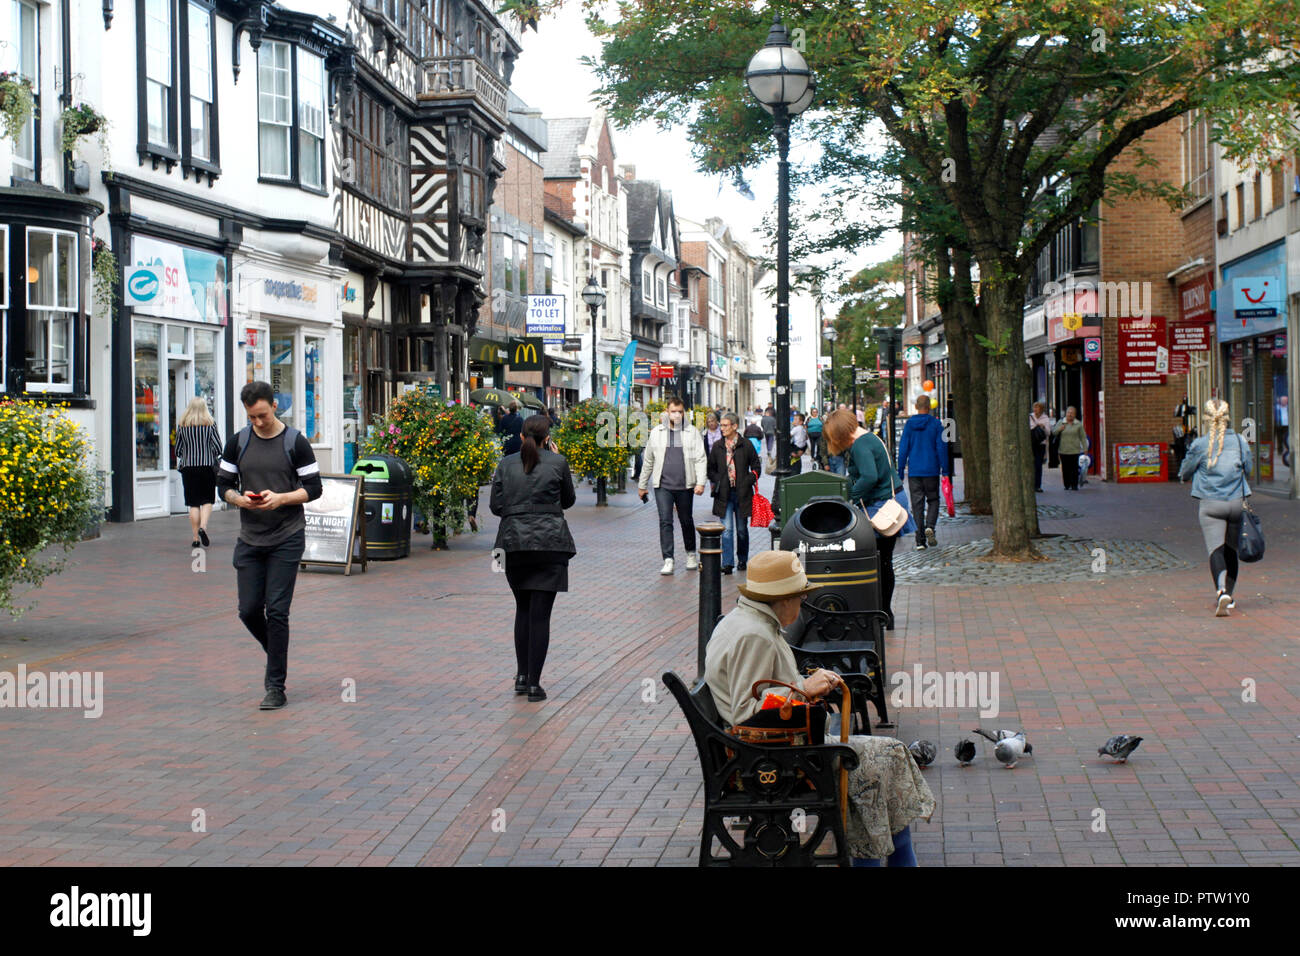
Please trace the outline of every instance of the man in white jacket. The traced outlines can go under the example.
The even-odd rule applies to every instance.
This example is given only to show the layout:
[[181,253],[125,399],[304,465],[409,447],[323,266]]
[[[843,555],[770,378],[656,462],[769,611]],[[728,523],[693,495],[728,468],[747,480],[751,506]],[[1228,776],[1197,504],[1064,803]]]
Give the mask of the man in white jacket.
[[673,509],[677,510],[687,555],[687,570],[699,569],[699,561],[695,541],[695,527],[692,514],[692,495],[702,495],[705,488],[707,465],[704,441],[698,430],[685,421],[684,403],[674,395],[668,399],[664,422],[654,427],[647,440],[638,486],[641,501],[648,500],[647,485],[652,483],[659,515],[661,552],[664,559],[661,574],[670,575],[674,572]]

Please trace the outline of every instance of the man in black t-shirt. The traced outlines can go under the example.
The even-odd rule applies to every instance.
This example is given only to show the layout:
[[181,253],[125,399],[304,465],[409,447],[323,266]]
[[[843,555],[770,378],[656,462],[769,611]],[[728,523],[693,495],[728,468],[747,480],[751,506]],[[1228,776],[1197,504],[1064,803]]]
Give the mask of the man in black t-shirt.
[[251,425],[228,439],[219,466],[218,486],[223,500],[241,509],[241,526],[232,561],[237,573],[240,618],[266,652],[265,695],[260,710],[284,707],[290,608],[298,570],[305,546],[305,516],[303,504],[320,497],[323,490],[318,466],[308,437],[276,419],[274,394],[269,383],[256,381],[243,387],[240,397]]

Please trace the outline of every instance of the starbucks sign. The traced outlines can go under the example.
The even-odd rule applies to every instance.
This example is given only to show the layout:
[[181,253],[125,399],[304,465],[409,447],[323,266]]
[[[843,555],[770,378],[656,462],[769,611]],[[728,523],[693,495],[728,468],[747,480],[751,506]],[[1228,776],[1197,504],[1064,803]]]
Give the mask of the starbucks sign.
[[903,352],[903,357],[906,364],[915,365],[922,363],[922,351],[920,347],[913,345],[905,348]]

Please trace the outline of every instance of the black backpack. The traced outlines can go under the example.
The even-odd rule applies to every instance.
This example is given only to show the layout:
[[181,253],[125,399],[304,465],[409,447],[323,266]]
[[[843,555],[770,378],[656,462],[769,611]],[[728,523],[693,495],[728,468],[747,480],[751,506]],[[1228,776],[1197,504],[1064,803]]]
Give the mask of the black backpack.
[[[290,466],[297,475],[297,467],[294,461],[293,452],[300,431],[288,425],[282,433],[283,439],[283,449]],[[251,441],[252,433],[252,424],[245,426],[238,435],[238,449],[236,461],[237,466],[242,460]]]

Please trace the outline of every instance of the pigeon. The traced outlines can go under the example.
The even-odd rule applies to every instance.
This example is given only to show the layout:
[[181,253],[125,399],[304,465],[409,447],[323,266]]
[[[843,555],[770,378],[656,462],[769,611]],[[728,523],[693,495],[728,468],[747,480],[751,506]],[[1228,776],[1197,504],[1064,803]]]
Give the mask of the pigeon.
[[964,739],[954,747],[954,755],[961,766],[968,766],[974,758],[976,754],[976,747],[973,741]]
[[1116,762],[1126,762],[1128,758],[1144,739],[1139,736],[1133,736],[1121,734],[1109,738],[1102,747],[1098,748],[1098,755],[1114,757]]
[[927,740],[917,740],[910,744],[908,749],[920,768],[925,768],[933,762],[937,755],[937,748],[935,744]]
[[972,732],[978,734],[995,743],[995,757],[1008,769],[1013,768],[1021,757],[1027,754],[1032,754],[1032,745],[1028,743],[1023,731],[999,730],[996,736],[980,728],[976,728]]

